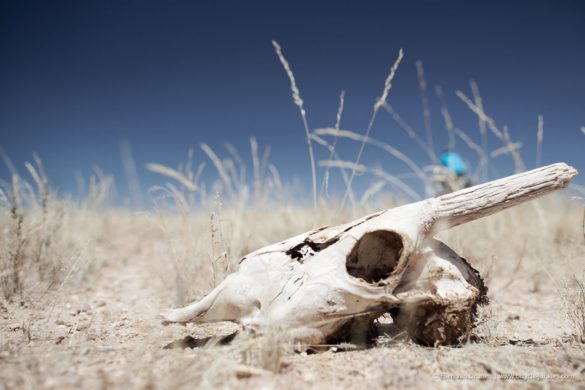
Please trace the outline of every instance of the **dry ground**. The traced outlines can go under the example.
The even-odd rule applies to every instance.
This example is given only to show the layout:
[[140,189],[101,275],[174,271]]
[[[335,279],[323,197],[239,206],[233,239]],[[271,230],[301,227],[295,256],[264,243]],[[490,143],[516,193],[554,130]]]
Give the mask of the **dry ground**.
[[[426,348],[399,337],[384,336],[374,348],[344,351],[333,349],[310,355],[293,353],[276,333],[257,340],[244,337],[227,346],[163,349],[165,345],[190,335],[196,338],[226,334],[235,328],[232,324],[162,326],[154,317],[162,309],[202,296],[230,265],[221,262],[234,259],[258,247],[300,232],[312,225],[312,213],[305,210],[221,211],[211,221],[208,214],[196,215],[148,214],[124,212],[75,210],[66,212],[67,227],[61,231],[64,261],[62,277],[50,283],[27,279],[22,296],[3,301],[0,307],[0,388],[189,388],[224,387],[249,388],[430,387],[571,387],[585,384],[585,348],[574,338],[577,331],[566,318],[562,297],[575,298],[573,285],[564,286],[563,281],[572,275],[583,276],[585,253],[582,223],[583,211],[579,203],[551,199],[527,205],[458,228],[441,237],[481,270],[490,287],[491,304],[476,332],[483,337],[460,347]],[[338,223],[352,216],[317,215],[318,223]]]

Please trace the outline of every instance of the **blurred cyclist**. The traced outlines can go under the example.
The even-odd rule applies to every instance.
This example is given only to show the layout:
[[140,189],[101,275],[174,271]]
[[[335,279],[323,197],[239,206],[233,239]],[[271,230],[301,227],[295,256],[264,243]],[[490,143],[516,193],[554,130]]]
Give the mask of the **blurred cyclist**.
[[435,181],[441,185],[443,194],[459,190],[470,186],[472,184],[466,178],[467,168],[463,158],[456,152],[447,148],[440,156],[441,167],[436,167],[438,168],[435,173]]

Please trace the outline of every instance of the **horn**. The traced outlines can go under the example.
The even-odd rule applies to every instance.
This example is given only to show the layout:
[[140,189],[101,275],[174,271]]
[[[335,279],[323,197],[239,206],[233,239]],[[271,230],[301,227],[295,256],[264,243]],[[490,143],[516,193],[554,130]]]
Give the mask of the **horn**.
[[429,199],[434,210],[430,215],[430,219],[425,225],[432,236],[443,230],[466,223],[517,205],[535,198],[543,196],[558,189],[567,187],[569,183],[578,173],[576,169],[564,163],[557,163],[471,187],[435,198]]

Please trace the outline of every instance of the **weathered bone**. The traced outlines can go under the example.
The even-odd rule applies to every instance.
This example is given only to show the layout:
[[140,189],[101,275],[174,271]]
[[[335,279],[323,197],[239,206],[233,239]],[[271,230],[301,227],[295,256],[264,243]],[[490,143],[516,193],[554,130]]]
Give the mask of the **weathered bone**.
[[168,311],[161,316],[164,322],[200,322],[233,321],[252,326],[285,325],[293,331],[296,339],[307,344],[318,344],[328,338],[346,336],[353,326],[368,323],[387,311],[391,313],[397,326],[403,328],[414,341],[430,345],[456,343],[468,336],[473,326],[475,307],[486,300],[486,288],[477,271],[446,245],[432,238],[439,231],[480,218],[567,186],[577,171],[562,162],[427,200],[375,213],[344,225],[320,228],[258,250],[241,259],[239,271],[230,275],[204,298],[186,307]]

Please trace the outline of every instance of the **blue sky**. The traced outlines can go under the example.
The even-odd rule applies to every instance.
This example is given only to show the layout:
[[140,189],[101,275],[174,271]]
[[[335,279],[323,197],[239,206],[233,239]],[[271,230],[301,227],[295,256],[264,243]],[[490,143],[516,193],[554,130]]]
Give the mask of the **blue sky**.
[[[501,125],[507,124],[514,139],[524,144],[522,153],[529,168],[535,163],[537,115],[543,114],[545,127],[542,164],[565,160],[582,171],[585,167],[585,136],[579,129],[585,125],[585,5],[578,1],[391,1],[328,2],[144,1],[73,1],[4,2],[0,3],[0,145],[20,169],[34,151],[42,157],[51,181],[62,192],[76,192],[75,171],[88,176],[94,164],[115,175],[121,198],[127,194],[119,151],[120,140],[131,142],[143,190],[162,181],[143,167],[146,162],[155,161],[173,166],[185,160],[188,147],[195,147],[197,162],[206,160],[198,145],[205,142],[224,156],[223,144],[228,141],[246,155],[251,135],[262,145],[271,144],[272,159],[286,181],[295,177],[310,186],[310,170],[301,120],[290,96],[289,84],[270,42],[277,39],[294,70],[305,104],[311,129],[334,125],[340,90],[347,92],[342,128],[364,133],[375,99],[380,95],[385,77],[400,48],[406,52],[388,101],[423,137],[424,127],[415,63],[422,59],[429,86],[430,107],[437,151],[446,145],[445,131],[433,89],[440,83],[456,125],[479,141],[477,119],[454,94],[457,89],[469,93],[469,79],[477,80],[487,112]],[[380,115],[371,134],[396,146],[423,165],[429,162],[386,113]],[[403,164],[366,147],[365,163],[382,165],[391,173],[409,172]],[[338,152],[347,160],[354,160],[358,145],[343,141]],[[512,173],[511,158],[503,156],[495,163],[502,174]],[[473,164],[475,156],[460,145],[464,156]],[[357,186],[368,184],[371,179],[360,176]],[[8,169],[0,166],[0,177],[8,178]],[[328,154],[317,148],[319,160]],[[499,146],[492,137],[490,148]]]

